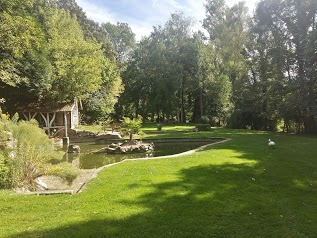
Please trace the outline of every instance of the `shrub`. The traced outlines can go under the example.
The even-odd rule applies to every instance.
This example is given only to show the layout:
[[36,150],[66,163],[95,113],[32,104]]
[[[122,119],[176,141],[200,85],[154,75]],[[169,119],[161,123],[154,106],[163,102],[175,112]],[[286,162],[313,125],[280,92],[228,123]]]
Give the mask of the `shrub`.
[[[0,108],[0,138],[3,148],[0,152],[0,187],[3,188],[5,187],[24,188],[31,190],[36,189],[35,179],[43,175],[52,175],[54,174],[63,178],[70,182],[79,174],[78,170],[70,165],[61,164],[53,166],[50,162],[62,159],[62,152],[56,151],[52,141],[38,125],[38,124],[35,120],[26,122],[26,121],[17,122],[17,118],[16,116],[11,119],[6,115],[2,114]],[[11,144],[10,149],[7,145],[7,139],[10,139]]]
[[196,124],[195,127],[198,131],[210,131],[211,129],[211,128],[210,124]]
[[36,121],[25,122],[27,121],[21,121],[21,122],[12,124],[11,127],[13,134],[14,142],[13,146],[14,156],[11,160],[11,167],[12,185],[15,187],[24,187],[30,189],[34,189],[35,187],[34,181],[36,178],[46,174],[46,165],[53,159],[61,155],[56,151],[52,141],[49,138],[44,132],[43,130],[39,128]]
[[[11,186],[16,187],[23,187],[31,190],[35,189],[36,185],[33,180],[43,175],[53,175],[56,171],[56,175],[66,179],[68,181],[72,181],[79,173],[73,171],[65,165],[59,165],[51,166],[50,161],[62,158],[61,152],[57,152],[52,142],[42,129],[39,128],[36,121],[25,122],[24,120],[20,122],[12,125],[11,128],[13,133],[14,143],[13,152],[14,150],[14,157],[10,159]],[[70,163],[68,167],[71,167]],[[62,168],[57,169],[58,167]]]
[[127,117],[124,117],[123,120],[123,127],[122,131],[127,133],[129,136],[130,141],[132,141],[133,135],[134,134],[136,134],[142,131],[140,129],[141,127],[142,122],[141,118],[133,119],[133,120]]
[[210,124],[211,121],[209,117],[207,116],[202,116],[199,120],[198,122],[201,124]]
[[163,125],[159,123],[158,125],[157,123],[157,131],[161,131],[163,127]]
[[10,181],[10,167],[7,160],[5,158],[2,152],[0,152],[0,188],[6,188],[10,187],[11,182]]
[[68,182],[68,184],[71,184],[73,181],[80,173],[79,169],[78,169],[74,167],[70,164],[66,162],[64,162],[59,164],[58,164],[49,168],[48,167],[48,172],[47,174],[51,175],[55,175],[59,177]]

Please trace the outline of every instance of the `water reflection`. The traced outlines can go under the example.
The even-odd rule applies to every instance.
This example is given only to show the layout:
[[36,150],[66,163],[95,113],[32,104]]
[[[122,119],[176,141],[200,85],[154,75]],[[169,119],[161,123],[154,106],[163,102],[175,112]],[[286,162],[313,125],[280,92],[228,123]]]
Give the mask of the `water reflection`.
[[148,153],[126,154],[109,154],[100,152],[108,146],[104,144],[100,145],[93,142],[87,143],[76,143],[80,146],[81,154],[65,153],[65,160],[77,167],[81,169],[92,169],[101,167],[105,165],[114,163],[122,161],[122,160],[138,158],[162,156],[176,154],[191,150],[210,143],[205,141],[203,142],[185,142],[163,143],[155,143],[155,148],[154,152]]

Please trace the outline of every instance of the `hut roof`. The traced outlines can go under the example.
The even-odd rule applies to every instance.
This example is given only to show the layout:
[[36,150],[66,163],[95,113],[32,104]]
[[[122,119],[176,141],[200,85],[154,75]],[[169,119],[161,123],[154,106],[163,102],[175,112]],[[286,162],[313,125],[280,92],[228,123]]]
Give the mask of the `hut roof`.
[[18,111],[21,112],[40,112],[45,113],[64,112],[69,112],[73,110],[76,104],[76,102],[72,102],[74,103],[65,103],[53,106],[40,104],[41,103],[30,103],[30,104],[23,107],[18,108]]

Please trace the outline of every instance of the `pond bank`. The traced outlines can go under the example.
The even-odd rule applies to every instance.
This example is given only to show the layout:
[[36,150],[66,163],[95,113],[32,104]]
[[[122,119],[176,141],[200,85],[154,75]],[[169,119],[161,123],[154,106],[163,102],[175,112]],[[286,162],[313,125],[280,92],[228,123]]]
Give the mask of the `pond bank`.
[[[178,157],[186,155],[189,155],[200,150],[204,149],[204,148],[218,144],[224,143],[229,141],[232,139],[222,138],[215,138],[219,140],[218,141],[201,146],[195,149],[194,149],[184,152],[172,155],[161,156],[155,157],[145,157],[132,159],[124,160],[114,163],[103,166],[95,170],[89,179],[85,183],[78,192],[80,192],[84,189],[86,184],[87,184],[90,179],[97,177],[98,173],[102,170],[109,167],[128,161],[145,160],[162,159]],[[219,139],[222,139],[220,142]],[[176,138],[172,139],[175,140]],[[197,141],[198,140],[194,141],[197,142]],[[209,140],[211,139],[210,137]]]
[[153,141],[156,143],[160,143],[187,142],[211,142],[209,143],[191,150],[180,153],[169,155],[153,157],[144,157],[129,159],[125,159],[121,161],[105,165],[99,168],[93,169],[82,169],[80,174],[70,185],[57,178],[48,176],[44,178],[44,181],[47,185],[49,189],[48,190],[31,192],[18,192],[25,194],[47,195],[54,194],[63,194],[61,193],[74,194],[79,193],[85,189],[87,183],[92,179],[98,176],[98,173],[105,168],[107,168],[130,160],[134,161],[139,160],[146,160],[161,159],[177,157],[191,154],[195,152],[203,149],[210,146],[226,142],[230,140],[225,138],[197,138],[193,139],[181,138],[168,138],[164,139],[148,139],[143,141]]

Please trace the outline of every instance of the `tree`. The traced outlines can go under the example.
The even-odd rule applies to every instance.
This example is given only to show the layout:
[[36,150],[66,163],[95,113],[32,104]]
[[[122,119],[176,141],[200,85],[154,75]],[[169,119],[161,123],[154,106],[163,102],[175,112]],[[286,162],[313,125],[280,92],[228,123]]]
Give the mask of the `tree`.
[[119,97],[123,90],[122,80],[121,79],[119,69],[110,61],[106,60],[103,70],[102,75],[102,84],[100,85],[100,89],[90,95],[84,102],[84,115],[89,116],[91,121],[96,121],[100,119],[108,116],[114,112],[114,107],[117,102]]
[[[33,7],[35,6],[35,1],[15,2],[11,1],[7,1],[1,5],[3,11],[0,14],[1,25],[0,26],[0,86],[0,94],[7,99],[6,104],[9,108],[15,108],[23,103],[40,100],[50,87],[50,77],[52,73],[52,68],[48,56],[45,34],[37,18],[37,15],[32,15]],[[36,2],[40,4],[40,0]]]
[[258,109],[257,117],[261,119],[262,128],[271,129],[275,127],[278,120],[284,120],[285,126],[288,130],[292,128],[297,131],[313,132],[316,131],[315,108],[314,86],[316,81],[313,75],[315,70],[311,60],[314,47],[311,43],[316,31],[316,21],[315,17],[316,13],[317,5],[315,1],[293,1],[289,0],[281,1],[262,0],[258,5],[256,12],[254,25],[251,32],[255,43],[250,49],[249,54],[251,61],[253,85],[258,85],[259,93],[257,98],[261,99],[262,103]]
[[137,118],[131,119],[128,117],[124,117],[122,127],[123,125],[123,130],[126,131],[129,136],[129,140],[132,141],[133,137],[133,134],[136,134],[140,132],[140,130],[142,122],[141,118]]
[[[101,24],[101,28],[106,32],[107,37],[111,44],[115,52],[115,58],[118,63],[120,67],[122,67],[126,64],[129,59],[129,55],[135,46],[135,35],[127,23],[123,23],[117,22],[117,24],[116,25],[112,24],[109,22]],[[122,68],[121,71],[123,70]]]
[[107,32],[97,23],[87,17],[86,14],[81,7],[77,4],[75,0],[56,0],[54,1],[49,1],[52,3],[53,7],[62,9],[68,11],[73,16],[71,17],[76,17],[77,20],[83,32],[85,40],[90,40],[97,41],[100,45],[101,43],[101,48],[102,48],[106,58],[113,60],[115,59],[115,51],[112,46],[107,37]]
[[56,9],[52,9],[47,14],[45,22],[49,39],[49,46],[53,67],[53,78],[51,94],[49,94],[50,101],[61,102],[68,102],[77,97],[83,99],[87,98],[91,93],[95,92],[99,89],[102,82],[102,70],[106,61],[99,44],[92,41],[84,41],[83,33],[76,19],[71,17],[69,13],[63,10]]

